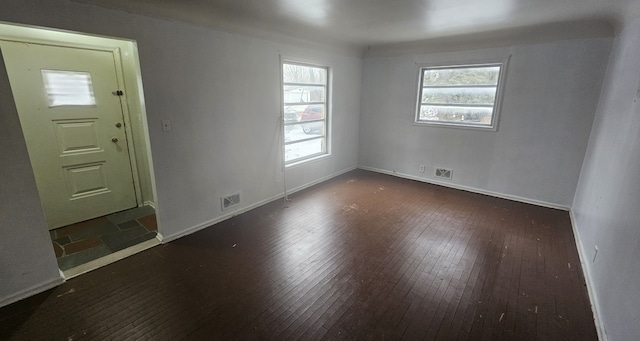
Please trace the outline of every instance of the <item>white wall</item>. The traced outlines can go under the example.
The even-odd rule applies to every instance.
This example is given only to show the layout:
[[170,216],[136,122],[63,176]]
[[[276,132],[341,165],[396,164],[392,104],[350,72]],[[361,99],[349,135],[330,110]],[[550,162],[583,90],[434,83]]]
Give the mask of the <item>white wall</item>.
[[[329,65],[333,70],[332,155],[309,164],[292,167],[287,173],[288,188],[299,187],[353,168],[357,165],[357,153],[361,71],[362,61],[355,52],[330,47],[316,48],[302,42],[281,40],[268,41],[61,0],[3,0],[0,17],[2,21],[35,25],[136,40],[139,50],[156,181],[160,231],[165,237],[174,238],[224,217],[220,207],[220,196],[242,190],[243,200],[242,208],[273,199],[283,192],[279,136],[280,94],[279,53]],[[46,227],[39,211],[27,221],[19,210],[11,210],[3,182],[25,183],[29,190],[22,193],[21,202],[28,208],[41,207],[33,185],[33,175],[29,170],[26,151],[16,116],[7,127],[11,140],[1,139],[0,150],[4,152],[16,144],[21,148],[11,150],[11,158],[18,160],[22,168],[18,171],[9,168],[11,164],[4,162],[0,166],[1,175],[7,174],[2,183],[2,232],[9,226],[26,232],[3,234],[0,253],[0,302],[28,286],[46,282],[58,274]],[[162,119],[172,119],[172,132],[160,132]],[[37,249],[37,251],[14,254],[15,248]],[[5,99],[8,86],[0,88]]]
[[[572,202],[586,147],[610,50],[611,38],[593,38],[481,50],[431,54],[365,58],[363,70],[359,162],[361,166],[398,173],[402,175],[432,181],[435,166],[454,169],[451,185],[561,207],[569,208]],[[480,62],[487,58],[505,58],[512,54],[508,68],[501,117],[498,132],[412,125],[414,113],[418,63],[443,62]],[[420,174],[418,165],[426,165],[426,172]]]
[[[603,87],[601,98],[572,209],[577,236],[585,262],[584,267],[591,285],[590,290],[596,301],[597,310],[609,340],[637,340],[640,335],[640,260],[640,85],[640,18],[625,26],[615,41],[611,59]],[[595,245],[600,249],[594,261]]]
[[[333,71],[332,156],[311,163],[289,168],[286,175],[288,188],[294,188],[354,167],[357,162],[357,151],[361,61],[356,58],[297,48],[276,43],[173,24],[164,24],[154,29],[156,41],[138,39],[149,121],[163,236],[170,238],[189,228],[214,220],[223,214],[220,209],[220,197],[241,190],[244,206],[274,198],[283,191],[281,167],[280,120],[279,55],[296,56],[329,65]],[[160,119],[172,119],[172,131],[167,133],[160,132]]]

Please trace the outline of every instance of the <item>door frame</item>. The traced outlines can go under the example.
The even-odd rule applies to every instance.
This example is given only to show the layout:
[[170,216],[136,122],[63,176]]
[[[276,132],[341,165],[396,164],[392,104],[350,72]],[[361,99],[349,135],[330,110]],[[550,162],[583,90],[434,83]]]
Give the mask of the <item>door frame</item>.
[[100,36],[47,28],[30,26],[4,22],[0,21],[0,40],[28,43],[61,47],[88,49],[113,52],[116,60],[116,76],[119,83],[124,94],[121,99],[121,103],[133,180],[137,206],[149,205],[158,211],[155,179],[151,155],[147,118],[143,92],[139,57],[136,42],[132,40]]

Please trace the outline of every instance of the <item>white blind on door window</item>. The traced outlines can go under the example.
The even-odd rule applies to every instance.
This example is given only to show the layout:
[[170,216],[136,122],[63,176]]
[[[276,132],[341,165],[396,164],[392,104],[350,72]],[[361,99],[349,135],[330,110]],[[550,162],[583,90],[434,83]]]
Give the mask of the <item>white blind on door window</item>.
[[96,105],[90,73],[86,72],[72,71],[48,70],[41,70],[48,101],[49,107],[66,106],[94,106]]

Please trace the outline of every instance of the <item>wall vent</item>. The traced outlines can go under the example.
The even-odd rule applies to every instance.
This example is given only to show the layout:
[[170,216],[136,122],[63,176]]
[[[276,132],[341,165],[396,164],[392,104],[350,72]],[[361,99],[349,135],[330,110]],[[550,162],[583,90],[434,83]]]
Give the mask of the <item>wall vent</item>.
[[240,204],[241,200],[240,196],[240,192],[238,192],[222,197],[221,198],[221,207],[223,211],[236,206]]
[[436,168],[435,171],[435,177],[440,178],[451,180],[452,178],[452,170],[448,169],[440,168]]

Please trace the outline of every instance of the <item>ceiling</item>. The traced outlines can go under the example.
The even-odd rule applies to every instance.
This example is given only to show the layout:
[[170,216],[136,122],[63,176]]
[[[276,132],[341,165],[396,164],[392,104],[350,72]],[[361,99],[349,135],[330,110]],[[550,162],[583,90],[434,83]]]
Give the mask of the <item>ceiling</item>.
[[145,15],[222,29],[233,32],[269,34],[292,37],[323,43],[348,45],[356,47],[375,46],[431,40],[521,29],[529,27],[557,26],[566,23],[581,23],[576,25],[562,26],[564,30],[588,30],[603,23],[613,25],[631,15],[640,15],[640,1],[634,0],[72,0],[79,2],[114,8]]

